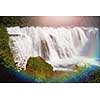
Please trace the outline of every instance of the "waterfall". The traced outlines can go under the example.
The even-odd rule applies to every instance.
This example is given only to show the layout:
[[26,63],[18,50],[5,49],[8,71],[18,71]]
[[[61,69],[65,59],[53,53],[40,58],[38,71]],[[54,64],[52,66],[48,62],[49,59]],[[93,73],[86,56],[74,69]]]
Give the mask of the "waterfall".
[[[94,61],[91,57],[91,56],[94,52],[96,49],[96,47],[95,47],[98,41],[98,35],[99,31],[98,28],[92,27],[66,27],[68,28],[60,27],[56,28],[50,27],[36,27],[33,26],[29,27],[22,27],[24,28],[16,27],[11,27],[7,28],[8,34],[10,35],[10,39],[9,44],[14,57],[15,63],[16,61],[17,66],[26,68],[27,59],[28,61],[29,57],[34,57],[39,56],[43,58],[54,67],[55,70],[63,70],[70,69],[72,64],[83,63],[87,62],[88,63],[92,62],[94,64],[98,64],[98,62]],[[91,54],[88,53],[90,52]]]

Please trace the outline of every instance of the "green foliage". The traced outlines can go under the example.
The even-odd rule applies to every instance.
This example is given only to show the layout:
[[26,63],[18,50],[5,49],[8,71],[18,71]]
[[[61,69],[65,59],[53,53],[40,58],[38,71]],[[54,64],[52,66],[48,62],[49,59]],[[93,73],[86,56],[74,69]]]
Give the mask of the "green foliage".
[[8,34],[6,30],[6,27],[15,26],[22,24],[21,23],[21,17],[17,16],[0,16],[0,57],[3,58],[6,62],[10,63],[10,64],[15,66],[13,57],[11,53],[11,51],[9,47],[9,43],[8,45],[9,41],[9,37]]
[[27,65],[27,67],[26,71],[38,77],[40,81],[41,79],[44,80],[47,78],[48,78],[52,76],[53,68],[51,65],[46,62],[45,61],[45,60],[40,57],[33,57],[29,58]]
[[10,50],[9,45],[8,43],[9,39],[8,35],[4,26],[0,26],[0,57],[4,59],[6,61],[12,65],[16,65],[14,63],[13,57]]
[[21,19],[23,17],[19,16],[0,16],[0,25],[2,25],[8,27],[13,26],[17,26],[21,25],[22,22]]
[[33,57],[29,58],[28,64],[29,62],[28,66],[32,66],[30,65],[34,66],[34,69],[43,69],[49,71],[47,70],[51,70],[52,72],[52,68],[51,65],[46,62],[45,61],[45,60],[40,57]]

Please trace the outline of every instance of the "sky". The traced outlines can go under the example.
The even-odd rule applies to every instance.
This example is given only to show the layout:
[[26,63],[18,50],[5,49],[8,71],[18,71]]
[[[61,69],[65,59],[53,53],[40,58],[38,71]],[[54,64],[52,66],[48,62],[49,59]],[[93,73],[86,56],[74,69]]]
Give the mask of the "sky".
[[100,17],[96,16],[89,16],[91,17],[87,16],[29,16],[31,17],[27,16],[29,17],[24,17],[26,22],[28,25],[41,26],[54,26],[55,27],[62,26],[66,27],[67,26],[97,26],[95,27],[100,26]]

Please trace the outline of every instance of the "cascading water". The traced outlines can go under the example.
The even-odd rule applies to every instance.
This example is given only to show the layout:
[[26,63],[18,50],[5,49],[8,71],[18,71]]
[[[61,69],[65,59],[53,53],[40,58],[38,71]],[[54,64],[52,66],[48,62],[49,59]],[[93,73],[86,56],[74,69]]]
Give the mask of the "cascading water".
[[92,54],[94,53],[96,49],[96,45],[98,41],[99,32],[98,28],[90,27],[70,27],[66,28],[62,27],[57,28],[47,27],[22,27],[24,28],[16,27],[9,27],[11,28],[7,28],[7,30],[10,36],[10,40],[9,44],[11,48],[14,58],[15,62],[17,62],[17,66],[26,68],[27,59],[28,61],[29,57],[34,57],[39,56],[43,58],[54,67],[54,70],[65,70],[69,69],[75,64],[79,64],[90,63],[96,65],[100,64],[92,58],[92,56],[93,55],[89,55],[89,51]]

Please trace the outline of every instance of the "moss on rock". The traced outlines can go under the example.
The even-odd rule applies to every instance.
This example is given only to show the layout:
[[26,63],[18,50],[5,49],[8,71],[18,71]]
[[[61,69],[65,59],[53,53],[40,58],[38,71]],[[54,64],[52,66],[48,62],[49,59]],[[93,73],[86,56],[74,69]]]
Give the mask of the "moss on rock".
[[49,64],[43,59],[40,57],[30,57],[27,64],[26,70],[27,72],[36,76],[42,79],[45,79],[51,77],[53,72],[53,67]]

